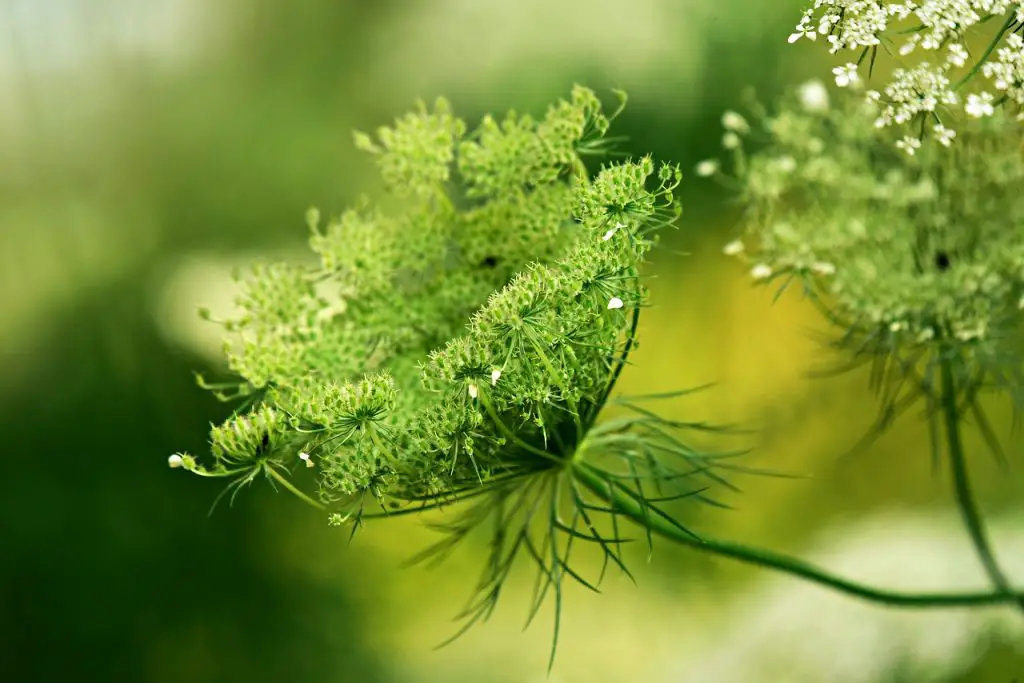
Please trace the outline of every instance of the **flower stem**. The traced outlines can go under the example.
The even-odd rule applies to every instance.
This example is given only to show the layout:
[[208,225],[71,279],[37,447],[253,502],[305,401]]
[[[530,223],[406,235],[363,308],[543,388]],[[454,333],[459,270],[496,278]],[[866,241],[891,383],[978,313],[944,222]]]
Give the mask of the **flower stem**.
[[971,488],[960,428],[960,417],[957,404],[956,380],[953,373],[952,359],[945,357],[940,362],[943,419],[957,505],[962,519],[981,564],[992,583],[1008,601],[1014,601],[1020,609],[1024,611],[1024,596],[1016,596],[1009,581],[996,560]]
[[[622,371],[628,360],[629,354],[636,342],[641,308],[637,306],[633,309],[630,328],[628,332],[623,350],[617,361],[610,378],[600,398],[590,411],[587,422],[592,424],[607,402],[610,395],[613,390]],[[631,276],[637,277],[636,269],[631,269]]]
[[272,467],[268,465],[263,468],[269,475],[281,485],[298,498],[309,505],[321,511],[325,511],[328,509],[323,504],[313,499],[293,485],[289,480],[278,472]]
[[1015,13],[1011,10],[1004,24],[987,47],[985,51],[973,66],[971,70],[954,85],[952,89],[957,90],[965,84],[978,73],[1001,41],[1006,32],[1012,27],[1015,21]]
[[768,550],[704,537],[699,539],[685,533],[657,515],[646,514],[640,503],[608,484],[599,471],[581,462],[572,472],[576,480],[613,509],[670,541],[699,550],[788,574],[868,601],[895,607],[926,608],[972,607],[1024,601],[1024,594],[1015,594],[1009,591],[961,593],[949,592],[908,593],[876,588],[836,576],[807,562]]

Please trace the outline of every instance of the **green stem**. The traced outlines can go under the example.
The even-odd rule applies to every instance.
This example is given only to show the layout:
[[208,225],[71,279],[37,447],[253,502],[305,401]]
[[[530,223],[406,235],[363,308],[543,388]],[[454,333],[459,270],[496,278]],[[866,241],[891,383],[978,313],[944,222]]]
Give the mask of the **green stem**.
[[974,65],[971,70],[954,85],[952,89],[957,90],[961,87],[977,74],[1001,41],[1007,30],[1009,30],[1015,21],[1015,13],[1011,10],[1007,19],[1002,27],[988,46],[986,50],[978,61]]
[[527,337],[548,373],[550,378],[563,392],[567,401],[575,423],[577,434],[577,442],[582,442],[584,435],[584,429],[576,402],[571,396],[571,391],[562,377],[557,371],[545,353],[542,346],[536,339],[532,333],[527,333]]
[[957,404],[957,389],[951,360],[948,356],[940,361],[942,411],[956,500],[961,517],[981,564],[992,583],[1006,599],[1015,602],[1024,611],[1024,596],[1015,596],[1013,588],[996,560],[971,488],[960,429],[960,416]]
[[511,430],[505,425],[502,419],[498,415],[485,394],[481,391],[478,398],[483,405],[486,411],[506,439],[524,450],[544,459],[560,464],[562,461],[552,454],[537,448],[522,440]]
[[279,473],[271,466],[265,466],[264,469],[272,478],[297,497],[304,502],[321,511],[327,511],[327,508],[321,503],[313,499],[293,485],[288,479]]
[[[637,336],[641,308],[640,310],[639,302],[632,312],[630,327],[622,353],[619,357],[608,382],[600,398],[589,413],[587,423],[592,424],[605,405],[616,384],[621,373],[628,360],[629,355],[634,345]],[[635,278],[639,277],[635,269],[630,269],[631,275]],[[636,289],[639,291],[639,284]]]
[[574,468],[573,475],[580,483],[612,508],[661,536],[678,544],[794,576],[869,601],[896,607],[928,608],[971,607],[1024,600],[1024,594],[990,593],[955,593],[949,592],[907,593],[875,588],[836,576],[801,560],[768,550],[706,538],[697,539],[655,515],[645,514],[639,503],[608,484],[597,471],[583,463]]

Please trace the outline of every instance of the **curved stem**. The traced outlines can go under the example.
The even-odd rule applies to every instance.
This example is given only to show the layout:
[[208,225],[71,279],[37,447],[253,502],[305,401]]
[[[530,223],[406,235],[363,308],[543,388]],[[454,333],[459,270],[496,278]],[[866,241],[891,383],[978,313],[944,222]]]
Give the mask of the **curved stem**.
[[809,563],[773,551],[707,538],[696,539],[656,515],[646,514],[638,502],[609,485],[594,469],[584,464],[574,467],[573,476],[584,486],[613,509],[661,536],[676,543],[713,554],[781,572],[869,601],[896,607],[931,608],[954,607],[972,607],[1024,600],[1024,594],[1003,593],[956,593],[952,592],[908,593],[876,588],[838,577]]
[[488,414],[502,433],[504,437],[522,449],[546,460],[559,464],[561,460],[552,454],[533,446],[519,438],[502,420],[484,393],[480,391],[479,399]]
[[[641,308],[638,303],[632,311],[630,330],[627,334],[626,341],[622,352],[618,359],[611,376],[600,398],[589,413],[587,422],[592,424],[606,403],[615,386],[622,371],[628,360],[629,355],[635,343],[637,336]],[[632,275],[635,279],[638,275],[635,269],[630,269]]]
[[313,499],[293,485],[289,480],[278,472],[272,467],[268,465],[263,468],[272,478],[297,497],[304,502],[321,511],[326,511],[328,508],[321,503]]
[[957,393],[951,358],[945,357],[940,361],[942,414],[957,506],[976,553],[987,575],[993,584],[1004,597],[1015,602],[1020,609],[1024,610],[1024,596],[1015,596],[1010,582],[999,566],[994,554],[971,488],[959,424],[960,418],[957,403]]

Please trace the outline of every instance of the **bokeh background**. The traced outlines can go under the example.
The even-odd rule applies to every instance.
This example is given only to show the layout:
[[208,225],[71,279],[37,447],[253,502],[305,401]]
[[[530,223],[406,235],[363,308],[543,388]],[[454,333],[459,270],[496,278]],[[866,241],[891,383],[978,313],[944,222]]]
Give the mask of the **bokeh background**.
[[[829,58],[819,46],[785,44],[802,0],[304,0],[0,0],[0,445],[6,465],[0,479],[0,681],[277,682],[493,682],[995,682],[1024,680],[1021,615],[1005,610],[911,614],[867,606],[790,580],[659,544],[650,563],[642,548],[633,556],[638,585],[612,575],[600,596],[569,588],[556,668],[546,675],[551,612],[522,632],[532,577],[513,579],[492,621],[437,652],[478,573],[482,544],[470,544],[438,572],[399,565],[433,536],[416,518],[374,525],[351,541],[295,501],[259,485],[207,517],[218,486],[167,468],[166,455],[182,449],[203,454],[208,426],[229,411],[195,386],[192,372],[218,369],[218,333],[195,317],[196,306],[224,307],[231,300],[230,268],[257,255],[302,250],[307,206],[335,214],[373,183],[370,164],[353,150],[350,131],[385,124],[420,98],[446,95],[467,120],[509,109],[539,113],[578,81],[605,93],[624,87],[632,99],[616,130],[630,137],[625,150],[692,165],[719,150],[721,110],[738,106],[748,85],[769,102],[788,84],[828,74]],[[822,323],[796,296],[775,302],[720,251],[734,235],[738,211],[724,191],[690,173],[683,187],[684,219],[650,265],[653,307],[644,314],[641,348],[621,384],[625,392],[662,391],[717,381],[715,388],[662,406],[665,414],[752,426],[752,464],[805,475],[802,479],[745,479],[743,494],[726,497],[734,510],[681,510],[698,530],[814,557],[845,573],[898,587],[984,586],[950,507],[946,472],[932,468],[922,426],[911,417],[855,458],[842,457],[872,423],[876,406],[863,372],[810,381],[805,371],[830,359],[813,333]],[[1021,463],[1005,409],[992,406],[1014,463],[1002,470],[972,441],[978,488],[1010,572],[1024,579]]]

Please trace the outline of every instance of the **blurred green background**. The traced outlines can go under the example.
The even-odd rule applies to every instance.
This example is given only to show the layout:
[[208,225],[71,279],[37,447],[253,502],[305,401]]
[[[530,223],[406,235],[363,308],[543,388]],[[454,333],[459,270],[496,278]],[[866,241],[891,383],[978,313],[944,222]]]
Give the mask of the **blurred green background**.
[[[218,334],[195,318],[195,307],[230,302],[229,268],[258,254],[302,249],[308,205],[335,214],[369,185],[369,165],[351,146],[351,129],[384,125],[419,98],[448,97],[466,120],[510,108],[537,113],[579,81],[604,93],[623,87],[632,98],[615,131],[629,136],[627,151],[680,162],[687,169],[718,150],[722,109],[737,106],[746,85],[770,101],[786,84],[829,72],[826,51],[784,41],[804,5],[800,0],[421,0],[219,0],[0,0],[0,443],[8,466],[0,482],[0,681],[270,682],[647,681],[1007,681],[1024,676],[1020,615],[997,610],[939,622],[916,618],[892,623],[885,611],[798,590],[794,582],[660,545],[649,565],[641,548],[634,556],[639,586],[612,576],[603,596],[568,590],[559,659],[545,678],[550,619],[521,632],[531,577],[513,583],[491,622],[436,653],[477,576],[481,547],[469,547],[438,572],[398,567],[432,537],[417,519],[374,525],[352,542],[303,506],[260,485],[207,517],[218,485],[166,469],[166,455],[182,449],[203,454],[208,426],[229,411],[195,386],[192,372],[217,369]],[[651,264],[653,307],[644,315],[641,348],[621,387],[647,393],[718,381],[715,389],[662,407],[672,414],[755,426],[753,464],[809,475],[799,480],[747,479],[732,511],[683,511],[700,531],[802,553],[830,543],[849,575],[884,561],[881,582],[983,585],[948,511],[949,487],[942,471],[932,471],[921,425],[908,419],[856,459],[841,458],[872,422],[875,405],[862,372],[811,382],[803,373],[829,357],[808,330],[821,323],[795,296],[775,303],[719,251],[733,235],[738,211],[715,185],[689,176],[683,190],[685,218]],[[1020,459],[1006,472],[979,452],[974,464],[987,511],[1000,518],[1003,559],[1023,571]],[[867,520],[895,535],[883,550],[841,551],[856,535],[846,523]],[[766,616],[768,590],[782,591],[768,631],[744,629]],[[830,662],[853,657],[852,675],[829,671]],[[994,406],[1004,435],[1009,416]],[[899,526],[908,513],[925,525]],[[774,668],[758,663],[770,650]]]

